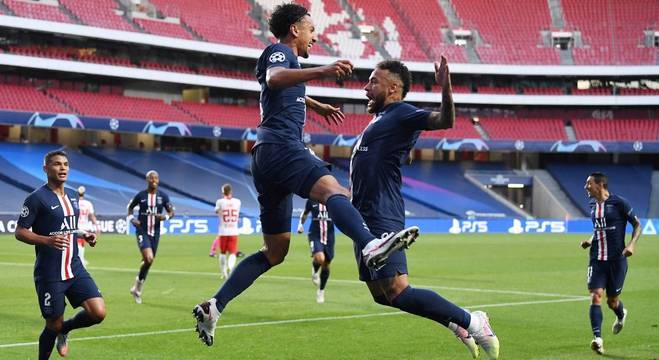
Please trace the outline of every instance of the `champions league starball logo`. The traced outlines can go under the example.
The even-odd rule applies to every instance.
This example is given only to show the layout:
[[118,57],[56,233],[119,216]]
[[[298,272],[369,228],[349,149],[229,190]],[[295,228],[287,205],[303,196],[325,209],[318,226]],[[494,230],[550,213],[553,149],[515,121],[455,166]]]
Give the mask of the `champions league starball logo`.
[[118,219],[115,223],[115,226],[116,232],[122,234],[122,233],[126,233],[127,234],[129,229],[128,228],[128,224],[126,220],[122,219]]
[[436,145],[436,149],[441,150],[468,150],[468,148],[473,148],[477,151],[489,150],[489,146],[483,140],[479,139],[466,139],[454,141],[448,140],[444,138]]
[[29,208],[25,205],[23,205],[20,213],[20,217],[26,218],[29,214]]
[[214,126],[212,130],[212,133],[214,137],[220,137],[222,134],[222,128],[217,126]]
[[30,118],[26,124],[37,127],[52,127],[56,125],[60,127],[67,127],[75,129],[84,129],[85,127],[81,120],[77,116],[70,114],[58,114],[48,117],[42,117],[40,113],[34,113]]
[[593,140],[585,140],[581,141],[578,141],[571,144],[566,144],[562,141],[558,141],[552,145],[550,151],[555,152],[574,152],[578,149],[584,147],[591,150],[593,152],[607,152],[606,148],[601,142]]
[[109,122],[109,126],[112,131],[116,131],[119,127],[119,121],[116,119],[112,118]]

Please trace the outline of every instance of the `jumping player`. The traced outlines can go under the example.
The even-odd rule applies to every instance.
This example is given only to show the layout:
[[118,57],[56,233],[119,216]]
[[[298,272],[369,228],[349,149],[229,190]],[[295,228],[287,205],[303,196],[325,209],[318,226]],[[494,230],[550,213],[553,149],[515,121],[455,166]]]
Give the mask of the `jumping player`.
[[[99,235],[99,230],[97,226],[97,221],[93,205],[90,201],[84,198],[87,189],[83,186],[77,188],[79,199],[79,210],[80,214],[78,223],[80,229],[86,232],[92,232],[96,234],[97,240]],[[89,264],[85,257],[85,245],[86,241],[80,236],[77,241],[78,247],[78,252],[83,266],[87,267]]]
[[283,261],[289,249],[292,214],[292,194],[317,201],[326,206],[336,226],[363,249],[363,259],[370,267],[381,267],[390,255],[403,247],[407,247],[416,239],[418,228],[412,227],[378,239],[366,227],[359,213],[351,204],[348,198],[349,194],[330,173],[328,164],[319,159],[306,148],[302,140],[307,106],[331,122],[340,123],[344,117],[340,109],[305,96],[305,81],[332,76],[342,78],[351,74],[353,66],[348,60],[339,60],[329,65],[302,69],[297,58],[309,56],[309,50],[317,40],[314,24],[306,8],[296,4],[284,4],[276,7],[269,21],[270,30],[279,41],[265,49],[257,63],[256,75],[261,88],[260,104],[261,108],[261,122],[257,130],[257,141],[252,150],[252,171],[261,211],[260,216],[264,238],[264,247],[241,262],[213,298],[196,306],[192,312],[197,321],[196,329],[202,342],[209,346],[213,344],[214,332],[218,318],[229,302],[245,290],[262,274]]
[[219,217],[218,235],[215,240],[211,248],[211,256],[213,256],[216,249],[220,247],[219,265],[220,263],[221,278],[228,278],[235,267],[239,232],[238,225],[238,221],[240,214],[241,201],[233,196],[232,192],[232,188],[230,184],[224,184],[221,189],[224,198],[216,200],[215,212]]
[[[128,213],[127,219],[135,226],[136,230],[137,244],[140,250],[142,260],[139,272],[130,291],[136,303],[141,304],[142,300],[141,296],[143,286],[150,268],[153,263],[158,248],[160,233],[160,226],[162,221],[166,221],[174,216],[173,207],[167,194],[158,189],[159,179],[159,175],[155,170],[150,170],[146,174],[147,189],[136,194],[127,207]],[[137,206],[139,206],[137,219],[133,214],[133,209]]]
[[309,214],[311,214],[311,223],[308,234],[308,240],[311,248],[312,264],[312,283],[318,287],[316,297],[316,302],[320,304],[325,302],[324,291],[330,275],[330,264],[334,256],[334,246],[335,242],[334,225],[325,205],[319,203],[308,199],[305,205],[305,209],[301,215],[297,228],[298,233],[304,233],[304,224]]
[[[401,192],[402,181],[401,169],[422,130],[447,129],[454,127],[455,112],[449,71],[446,58],[442,56],[441,63],[435,63],[435,78],[442,90],[442,100],[440,110],[435,112],[420,109],[403,101],[410,87],[411,76],[407,67],[399,61],[390,60],[380,62],[372,73],[364,89],[368,99],[367,110],[375,116],[361,133],[353,149],[350,166],[352,202],[362,215],[368,227],[376,234],[396,233],[405,227],[405,207]],[[405,251],[395,252],[383,268],[376,270],[364,266],[362,248],[355,243],[355,253],[361,281],[365,281],[375,302],[433,320],[450,329],[467,347],[474,358],[478,356],[478,343],[490,359],[497,359],[499,351],[499,341],[490,326],[488,316],[480,310],[470,313],[430,290],[410,287]]]
[[[622,291],[628,266],[627,257],[632,256],[635,252],[636,243],[642,232],[640,222],[628,201],[621,197],[610,193],[608,189],[608,179],[606,175],[600,172],[594,172],[588,176],[584,187],[590,199],[591,215],[594,231],[593,235],[587,240],[581,241],[581,247],[585,249],[590,247],[590,258],[587,275],[587,284],[591,299],[590,310],[589,314],[594,338],[591,342],[591,349],[599,354],[604,354],[603,341],[601,334],[601,326],[603,319],[601,308],[601,300],[606,289],[607,305],[616,315],[612,328],[613,335],[618,334],[624,326],[628,312],[619,298]],[[633,227],[632,235],[629,244],[625,245],[626,225],[628,221]]]
[[[39,338],[39,359],[48,359],[56,342],[59,355],[66,356],[68,352],[68,335],[71,330],[92,326],[103,321],[106,314],[105,303],[98,288],[78,257],[77,239],[79,235],[93,247],[96,243],[96,234],[92,232],[84,232],[78,229],[79,206],[78,197],[75,191],[64,187],[69,171],[68,155],[59,149],[45,155],[43,169],[47,176],[47,183],[34,191],[26,198],[19,217],[15,234],[16,239],[31,245],[35,245],[36,255],[34,278],[39,306],[46,324]],[[82,305],[82,310],[64,322],[65,296],[72,307],[76,308]]]

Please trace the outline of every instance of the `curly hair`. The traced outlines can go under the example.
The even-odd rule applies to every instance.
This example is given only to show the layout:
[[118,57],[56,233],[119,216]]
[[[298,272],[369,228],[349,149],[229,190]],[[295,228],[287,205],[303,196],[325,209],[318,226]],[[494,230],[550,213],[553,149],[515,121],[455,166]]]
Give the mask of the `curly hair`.
[[268,23],[269,25],[269,29],[277,39],[281,39],[288,35],[289,31],[291,25],[296,23],[301,20],[304,16],[309,15],[308,10],[304,7],[300,5],[292,3],[285,4],[282,4],[277,6],[271,16]]
[[389,72],[397,75],[403,83],[402,95],[403,99],[410,90],[411,78],[411,74],[408,68],[401,62],[397,60],[385,60],[378,63],[376,67],[382,70],[388,70]]

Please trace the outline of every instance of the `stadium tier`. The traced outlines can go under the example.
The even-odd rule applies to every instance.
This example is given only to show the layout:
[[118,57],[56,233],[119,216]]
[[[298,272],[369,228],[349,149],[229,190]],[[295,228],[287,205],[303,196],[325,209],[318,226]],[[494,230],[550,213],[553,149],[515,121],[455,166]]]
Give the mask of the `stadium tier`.
[[567,136],[564,123],[561,119],[538,119],[498,118],[481,118],[481,122],[482,126],[492,140],[515,140],[519,139],[534,140],[567,140]]
[[[478,0],[452,0],[443,2],[443,7],[435,0],[410,1],[394,0],[304,0],[303,4],[307,6],[315,20],[321,45],[312,47],[312,53],[353,58],[378,59],[389,57],[428,62],[445,53],[452,62],[508,64],[572,64],[563,62],[549,35],[551,31],[575,32],[575,47],[568,53],[576,65],[657,64],[657,50],[644,41],[646,29],[655,29],[659,8],[654,0],[624,2],[613,0],[566,0],[557,2],[553,20],[552,11],[545,0],[483,2]],[[268,0],[198,0],[150,0],[152,20],[144,8],[129,9],[112,0],[64,0],[42,3],[18,0],[4,0],[5,10],[9,15],[99,27],[255,48],[261,48],[273,40],[264,21],[276,3]],[[469,57],[467,48],[454,44],[455,32],[468,31],[473,38],[473,50]],[[354,35],[359,28],[368,29],[370,39]]]
[[609,179],[609,191],[625,198],[633,205],[636,215],[641,218],[647,217],[650,204],[650,194],[652,190],[652,167],[648,165],[622,165],[600,164],[569,164],[553,163],[547,165],[547,169],[558,182],[563,190],[582,212],[584,216],[590,216],[589,200],[584,187],[587,175],[595,171],[605,172]]

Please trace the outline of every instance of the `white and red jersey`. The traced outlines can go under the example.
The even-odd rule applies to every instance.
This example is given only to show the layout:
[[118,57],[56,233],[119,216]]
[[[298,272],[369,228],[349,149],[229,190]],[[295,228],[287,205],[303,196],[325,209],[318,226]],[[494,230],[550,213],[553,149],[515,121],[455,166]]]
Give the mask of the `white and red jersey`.
[[93,232],[97,231],[90,219],[90,215],[94,215],[94,208],[91,202],[85,199],[80,199],[79,204],[80,214],[78,220],[78,228],[85,231]]
[[238,222],[240,210],[241,202],[239,199],[225,196],[224,198],[219,199],[216,201],[215,212],[218,214],[219,218],[218,234],[222,236],[232,236],[239,235]]

